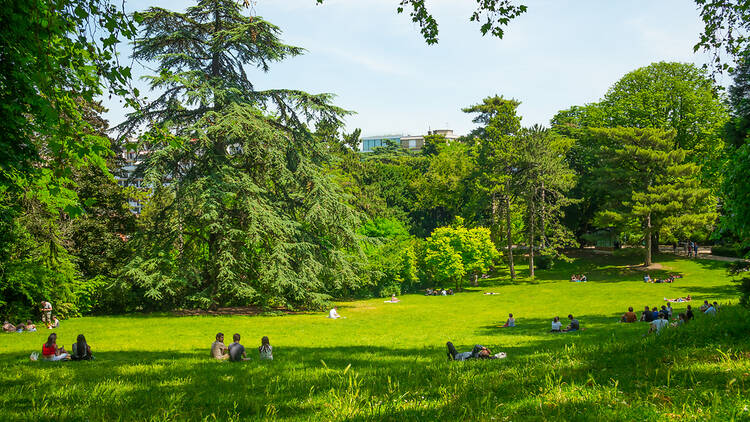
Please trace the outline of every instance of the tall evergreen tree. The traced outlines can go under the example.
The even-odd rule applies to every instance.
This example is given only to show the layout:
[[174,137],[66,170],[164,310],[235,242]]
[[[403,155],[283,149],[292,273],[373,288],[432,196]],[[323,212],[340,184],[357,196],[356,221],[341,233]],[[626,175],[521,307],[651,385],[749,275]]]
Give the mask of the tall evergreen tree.
[[592,130],[595,135],[605,138],[600,144],[612,146],[602,149],[604,167],[599,170],[599,180],[610,188],[606,211],[599,211],[596,221],[601,226],[635,227],[646,246],[644,262],[647,266],[652,264],[652,233],[658,230],[677,236],[711,227],[717,216],[714,201],[709,190],[700,185],[700,167],[686,160],[686,151],[673,147],[675,132],[656,129],[615,128]]
[[478,114],[472,121],[481,125],[475,133],[479,139],[474,142],[477,170],[476,184],[479,190],[485,193],[487,199],[485,208],[489,210],[491,226],[496,244],[502,214],[505,218],[504,227],[508,250],[507,254],[510,274],[512,279],[516,276],[512,252],[513,236],[512,214],[518,191],[514,187],[514,176],[518,170],[517,162],[519,150],[517,135],[521,128],[521,117],[517,115],[517,108],[521,102],[495,95],[484,99],[483,102],[463,109],[467,113]]
[[233,0],[202,0],[182,13],[153,7],[142,13],[142,35],[135,41],[134,58],[158,61],[160,74],[148,77],[152,88],[162,91],[156,100],[133,115],[122,128],[128,131],[146,123],[150,129],[144,138],[153,149],[145,167],[145,183],[153,188],[153,197],[145,215],[143,236],[137,240],[139,255],[129,263],[128,276],[152,301],[170,305],[213,306],[224,304],[296,305],[321,305],[331,291],[358,282],[349,255],[356,250],[356,218],[330,176],[324,173],[322,166],[330,156],[325,143],[311,133],[308,125],[319,121],[338,122],[345,111],[329,104],[330,94],[313,95],[293,90],[256,91],[246,65],[267,71],[272,63],[302,53],[303,49],[281,43],[278,28],[259,17],[242,15],[242,6]]

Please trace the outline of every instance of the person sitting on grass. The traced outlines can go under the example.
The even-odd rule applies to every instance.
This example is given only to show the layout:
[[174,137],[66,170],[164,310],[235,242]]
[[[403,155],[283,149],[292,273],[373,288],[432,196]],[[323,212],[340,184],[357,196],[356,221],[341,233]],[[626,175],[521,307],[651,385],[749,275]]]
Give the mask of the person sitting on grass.
[[4,322],[2,327],[3,331],[9,333],[17,331],[15,325],[6,320]]
[[390,300],[384,301],[384,303],[397,303],[401,301],[393,294]]
[[666,310],[668,314],[668,319],[671,319],[673,315],[673,309],[671,305],[671,303],[667,303],[666,308]]
[[709,302],[706,300],[705,299],[703,305],[699,308],[701,312],[705,312],[710,306]]
[[678,320],[671,324],[674,327],[678,327],[684,324],[687,320],[687,318],[685,313],[680,313],[678,316]]
[[578,320],[574,318],[572,314],[569,314],[568,317],[570,321],[569,325],[562,331],[568,332],[572,332],[577,331],[580,329],[580,325]]
[[250,360],[246,355],[245,348],[239,343],[240,339],[240,334],[236,333],[233,336],[233,343],[228,346],[229,353],[229,357],[230,361],[237,362]]
[[662,314],[658,314],[658,317],[650,323],[649,333],[655,332],[657,333],[661,331],[664,327],[668,325],[668,321],[666,320]]
[[37,330],[35,325],[31,320],[27,320],[26,325],[26,331],[31,332],[36,332]]
[[333,319],[346,318],[341,316],[337,313],[337,308],[335,305],[329,312],[328,318],[331,319]]
[[644,311],[643,311],[641,316],[640,321],[645,322],[649,322],[653,321],[654,317],[652,312],[647,305],[646,307],[645,305]]
[[620,322],[627,323],[632,323],[637,321],[637,316],[633,311],[633,306],[629,307],[627,312],[622,315]]
[[433,291],[433,289],[429,288],[427,288],[425,292],[425,296],[429,296],[432,295]]
[[47,342],[43,344],[42,349],[42,354],[43,358],[50,361],[54,361],[69,360],[70,357],[63,347],[58,347],[56,344],[56,339],[57,337],[55,333],[53,333],[48,336]]
[[652,281],[652,280],[649,274],[646,274],[644,277],[644,282],[649,283],[653,282]]
[[659,312],[657,308],[655,307],[653,307],[652,310],[652,320],[654,320],[658,318]]
[[571,282],[578,282],[579,280],[575,274],[571,275],[570,283]]
[[77,337],[77,341],[72,346],[72,351],[71,356],[72,360],[76,361],[81,360],[89,360],[93,359],[93,357],[90,346],[87,343],[84,335],[80,333]]
[[557,333],[561,332],[562,323],[561,322],[559,318],[559,316],[555,316],[551,324],[551,332],[555,332]]
[[587,282],[587,276],[584,274],[580,275],[580,279],[579,277],[580,282]]
[[454,295],[454,292],[452,288],[449,288],[447,292],[448,295]]
[[229,352],[228,348],[224,345],[224,334],[220,332],[215,335],[216,341],[212,343],[211,348],[211,356],[215,359],[221,360],[225,360],[229,358]]
[[260,358],[262,360],[273,360],[272,350],[272,346],[270,344],[269,338],[265,335],[261,340],[261,346],[258,347]]
[[500,327],[502,328],[515,327],[515,318],[514,318],[512,313],[509,313],[509,316],[505,324]]
[[712,304],[709,304],[709,306],[704,312],[705,315],[710,315],[715,316],[717,312],[717,311],[716,307]]
[[53,316],[52,321],[51,327],[54,328],[59,328],[60,324],[60,322],[57,316]]
[[687,309],[685,313],[686,317],[686,320],[690,320],[694,318],[693,310],[692,309],[691,305],[687,305]]
[[459,353],[451,342],[449,340],[446,344],[448,351],[447,355],[449,360],[462,361],[473,359],[498,359],[506,357],[506,354],[502,352],[493,355],[489,349],[481,345],[475,345],[472,351]]

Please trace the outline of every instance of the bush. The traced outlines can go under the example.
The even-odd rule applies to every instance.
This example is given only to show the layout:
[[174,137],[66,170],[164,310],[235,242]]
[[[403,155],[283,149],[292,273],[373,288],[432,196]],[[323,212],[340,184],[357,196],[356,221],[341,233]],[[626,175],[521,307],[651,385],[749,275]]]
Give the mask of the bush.
[[748,248],[742,248],[735,246],[720,245],[716,245],[711,247],[711,254],[719,256],[743,258],[748,252]]
[[541,255],[534,258],[534,263],[537,269],[548,270],[552,268],[554,264],[554,260],[552,256],[546,255]]

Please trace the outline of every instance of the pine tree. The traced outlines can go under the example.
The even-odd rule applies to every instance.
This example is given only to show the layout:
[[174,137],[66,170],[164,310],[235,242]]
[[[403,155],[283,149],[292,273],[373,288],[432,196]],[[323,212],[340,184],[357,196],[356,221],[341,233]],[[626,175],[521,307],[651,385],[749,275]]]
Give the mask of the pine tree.
[[171,306],[216,306],[221,304],[300,305],[320,306],[332,291],[358,283],[351,254],[357,254],[355,227],[358,221],[330,176],[322,170],[329,153],[324,142],[310,132],[310,125],[323,121],[339,123],[345,111],[330,104],[331,94],[312,95],[294,90],[257,91],[248,74],[247,65],[267,72],[272,63],[302,53],[303,49],[281,43],[278,28],[259,17],[242,15],[241,6],[234,0],[203,0],[183,13],[153,7],[141,14],[143,33],[135,42],[134,58],[158,61],[160,73],[149,78],[152,88],[161,92],[157,99],[134,114],[122,128],[126,131],[146,125],[149,130],[142,138],[152,150],[144,170],[146,184],[153,188],[153,196],[143,215],[143,236],[138,240],[140,254],[129,264],[128,277],[156,304]]
[[612,145],[602,149],[604,167],[600,168],[599,181],[609,187],[608,210],[597,213],[596,222],[601,226],[637,227],[646,246],[644,262],[647,266],[652,264],[652,233],[660,231],[678,236],[703,230],[713,224],[717,216],[710,190],[701,186],[700,179],[700,167],[686,160],[686,151],[673,147],[675,132],[656,129],[616,128],[611,129],[592,129],[594,134],[603,138],[602,145]]
[[512,214],[518,191],[514,187],[514,177],[518,169],[517,163],[519,148],[517,134],[521,130],[520,118],[517,114],[518,101],[505,99],[501,96],[492,96],[484,99],[482,103],[463,109],[464,112],[478,114],[472,121],[483,126],[474,132],[478,139],[474,143],[477,166],[477,188],[486,194],[490,208],[491,226],[496,244],[501,215],[505,216],[505,232],[508,250],[508,261],[511,280],[516,276],[512,252],[513,240]]

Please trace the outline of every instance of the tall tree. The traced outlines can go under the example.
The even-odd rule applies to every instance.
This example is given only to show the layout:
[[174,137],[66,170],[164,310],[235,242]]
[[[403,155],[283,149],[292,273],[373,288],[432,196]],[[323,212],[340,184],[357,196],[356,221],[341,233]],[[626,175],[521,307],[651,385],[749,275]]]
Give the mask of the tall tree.
[[[529,253],[529,262],[530,276],[534,278],[534,256],[537,249],[545,250],[557,247],[568,246],[572,243],[572,236],[566,228],[559,223],[561,208],[571,202],[564,196],[573,187],[575,174],[568,166],[565,157],[574,140],[561,136],[538,125],[529,128],[522,130],[519,135],[519,143],[518,190],[525,203],[526,217],[526,236]],[[535,243],[538,237],[539,243]]]
[[644,262],[647,266],[652,264],[652,233],[660,229],[683,236],[686,232],[701,230],[712,225],[717,216],[714,202],[709,189],[702,187],[699,179],[700,169],[696,164],[686,161],[686,151],[673,148],[675,132],[655,129],[615,128],[611,129],[593,129],[593,134],[608,139],[601,144],[610,146],[602,150],[604,167],[599,170],[600,180],[610,187],[606,211],[599,211],[596,222],[601,226],[635,227],[646,246]]
[[514,279],[516,275],[514,266],[512,249],[513,243],[512,217],[513,205],[517,195],[517,191],[514,187],[514,176],[518,170],[517,162],[519,150],[517,134],[521,128],[521,117],[517,115],[517,108],[521,103],[512,99],[506,99],[498,95],[485,98],[483,102],[463,109],[465,113],[477,114],[473,121],[481,126],[476,132],[479,139],[475,143],[475,150],[477,169],[476,185],[485,195],[490,213],[491,226],[496,238],[501,215],[505,216],[505,229],[508,251],[508,261],[511,278]]
[[153,197],[139,245],[139,254],[129,265],[128,277],[152,300],[179,305],[216,306],[220,304],[301,305],[321,306],[334,290],[358,283],[350,253],[357,253],[356,218],[338,187],[322,167],[329,159],[328,145],[307,128],[316,121],[339,122],[345,111],[329,104],[330,94],[313,95],[293,90],[256,91],[245,66],[254,66],[266,72],[272,63],[302,53],[300,48],[283,44],[279,38],[280,29],[261,18],[242,15],[242,6],[233,0],[202,0],[182,13],[152,7],[142,14],[142,35],[135,41],[134,58],[158,61],[160,74],[149,77],[151,87],[163,93],[150,104],[132,115],[123,130],[149,124],[146,138],[153,149],[146,165],[144,182],[153,188]]

